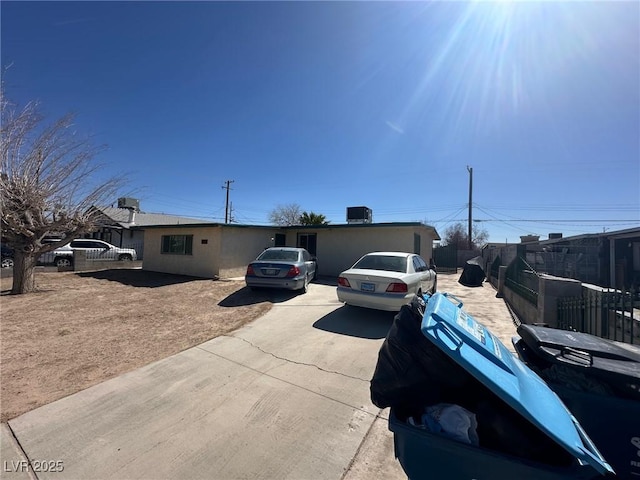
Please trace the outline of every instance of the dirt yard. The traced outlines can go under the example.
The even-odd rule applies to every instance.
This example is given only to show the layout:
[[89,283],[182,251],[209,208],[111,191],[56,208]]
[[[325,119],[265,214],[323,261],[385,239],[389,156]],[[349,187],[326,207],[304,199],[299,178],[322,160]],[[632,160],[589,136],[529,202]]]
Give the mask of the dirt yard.
[[0,420],[4,422],[21,414],[123,373],[161,359],[236,329],[267,312],[271,307],[266,295],[249,291],[242,281],[209,280],[148,272],[137,269],[115,269],[91,272],[37,273],[36,280],[39,291],[28,295],[9,295],[13,278],[1,278],[0,317]]

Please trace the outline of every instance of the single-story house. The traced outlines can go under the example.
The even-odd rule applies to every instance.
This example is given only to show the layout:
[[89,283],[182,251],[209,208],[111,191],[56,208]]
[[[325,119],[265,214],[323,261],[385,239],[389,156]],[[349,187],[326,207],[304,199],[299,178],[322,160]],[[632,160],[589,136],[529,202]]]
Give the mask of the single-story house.
[[135,248],[138,260],[144,258],[144,228],[155,225],[170,225],[187,224],[206,223],[210,221],[159,213],[145,213],[136,208],[94,207],[90,208],[98,213],[98,229],[84,237],[99,239],[123,248]]
[[366,223],[280,227],[211,223],[198,223],[174,225],[153,225],[145,227],[144,246],[145,255],[142,268],[146,270],[211,278],[227,278],[244,276],[247,265],[266,248],[273,246],[292,246],[305,248],[317,258],[319,275],[336,276],[342,271],[348,268],[363,255],[372,251],[403,251],[420,254],[428,263],[431,258],[433,242],[441,239],[434,227],[418,222],[397,222],[392,223]]

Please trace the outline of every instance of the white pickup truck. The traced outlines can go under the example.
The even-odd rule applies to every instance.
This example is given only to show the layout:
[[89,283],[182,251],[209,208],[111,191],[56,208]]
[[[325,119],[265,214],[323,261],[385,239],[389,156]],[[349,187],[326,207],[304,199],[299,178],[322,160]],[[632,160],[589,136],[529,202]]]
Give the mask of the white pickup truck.
[[132,261],[137,259],[136,250],[129,248],[123,248],[117,247],[101,240],[93,239],[76,239],[70,243],[40,256],[39,263],[46,264],[53,264],[57,266],[70,266],[73,264],[74,252],[78,250],[85,251],[87,256],[87,260],[94,261]]

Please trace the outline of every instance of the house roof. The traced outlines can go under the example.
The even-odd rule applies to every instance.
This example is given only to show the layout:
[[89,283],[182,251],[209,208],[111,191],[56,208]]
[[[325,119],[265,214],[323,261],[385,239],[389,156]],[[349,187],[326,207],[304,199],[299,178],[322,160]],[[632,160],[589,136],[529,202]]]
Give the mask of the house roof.
[[261,225],[256,225],[230,224],[209,222],[192,223],[170,224],[163,224],[149,225],[144,228],[159,228],[174,227],[178,226],[182,228],[207,227],[249,228],[267,229],[298,230],[318,230],[341,229],[364,228],[374,228],[421,227],[432,231],[434,235],[434,240],[442,240],[434,227],[420,222],[403,222],[343,224],[311,225],[304,225],[282,226],[273,225],[269,226]]
[[165,225],[200,224],[210,223],[210,221],[172,215],[156,213],[135,212],[134,223],[129,222],[130,218],[130,209],[109,207],[93,207],[115,223],[125,228],[148,227],[158,225]]
[[640,236],[640,227],[635,227],[629,229],[614,231],[606,232],[605,235],[609,238],[617,238],[619,239]]
[[623,238],[640,236],[640,227],[633,228],[622,230],[597,233],[585,234],[554,239],[542,240],[538,243],[546,245],[546,244],[561,243],[569,241],[574,241],[586,239],[601,238]]
[[286,227],[284,228],[295,229],[321,229],[346,228],[350,229],[355,228],[377,228],[381,227],[385,228],[410,227],[420,227],[430,229],[434,234],[434,240],[442,240],[434,227],[420,222],[385,222],[383,223],[358,223],[338,224],[316,225],[301,225]]

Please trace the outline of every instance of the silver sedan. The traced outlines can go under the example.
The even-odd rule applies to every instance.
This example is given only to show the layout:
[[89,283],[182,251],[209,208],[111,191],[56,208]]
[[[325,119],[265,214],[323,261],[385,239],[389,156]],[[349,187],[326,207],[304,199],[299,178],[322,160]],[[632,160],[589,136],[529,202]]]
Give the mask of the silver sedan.
[[302,248],[284,247],[273,247],[265,250],[253,262],[248,265],[245,277],[246,285],[251,288],[263,287],[296,290],[306,293],[309,284],[317,275],[317,263],[315,258],[306,250]]

